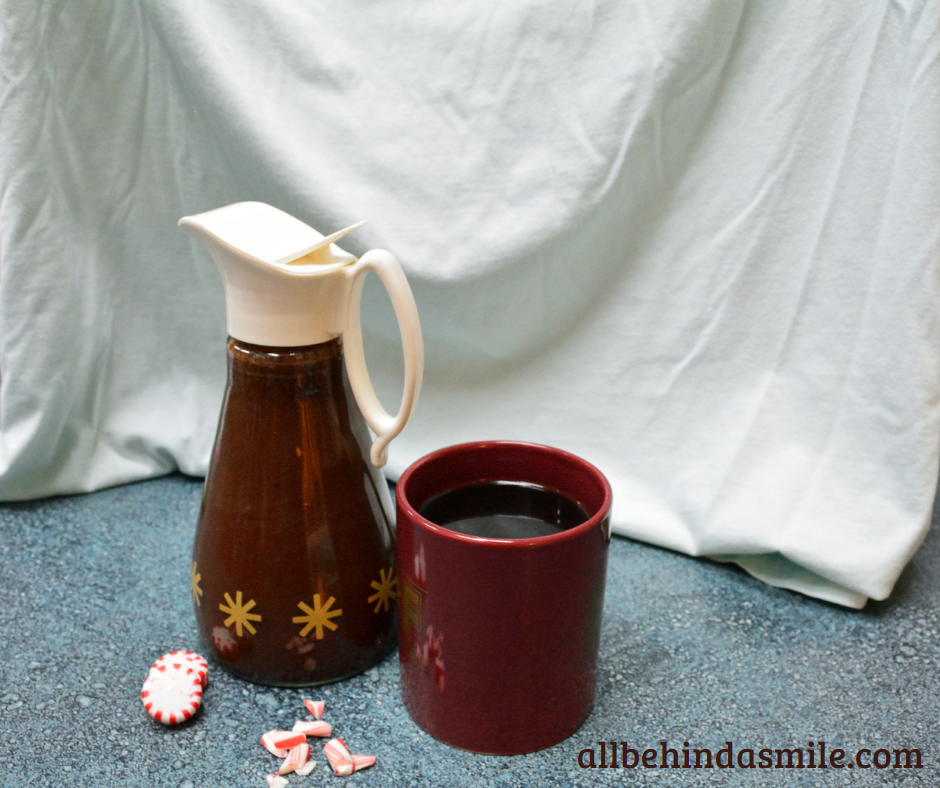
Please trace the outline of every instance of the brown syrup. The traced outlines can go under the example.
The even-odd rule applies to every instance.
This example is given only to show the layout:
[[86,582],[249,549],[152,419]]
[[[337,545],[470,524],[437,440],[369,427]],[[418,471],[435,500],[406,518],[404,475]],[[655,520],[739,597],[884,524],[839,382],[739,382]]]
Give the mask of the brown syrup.
[[303,686],[333,681],[361,672],[384,657],[395,645],[397,579],[393,576],[394,542],[389,520],[381,502],[387,491],[382,475],[367,461],[371,438],[347,384],[340,339],[301,348],[262,347],[232,339],[228,341],[229,379],[204,494],[193,551],[193,601],[202,639],[233,674],[254,682],[284,686]]

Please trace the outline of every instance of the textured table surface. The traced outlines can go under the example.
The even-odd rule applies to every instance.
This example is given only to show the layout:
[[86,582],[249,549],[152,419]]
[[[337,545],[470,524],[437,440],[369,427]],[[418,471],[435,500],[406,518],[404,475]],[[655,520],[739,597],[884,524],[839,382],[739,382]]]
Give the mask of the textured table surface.
[[[595,709],[584,726],[569,739],[543,752],[517,757],[479,756],[440,744],[413,725],[399,702],[397,661],[394,656],[360,677],[311,691],[263,688],[233,679],[210,660],[210,684],[196,719],[170,729],[150,721],[140,702],[140,687],[153,659],[175,648],[201,649],[190,605],[189,558],[202,481],[173,476],[87,495],[0,506],[0,786],[263,786],[278,762],[257,743],[262,732],[303,718],[302,698],[312,694],[327,700],[327,718],[354,751],[377,755],[377,766],[344,779],[329,772],[318,740],[311,756],[321,763],[309,777],[290,776],[291,786],[349,783],[374,786],[697,785],[940,785],[940,542],[935,527],[888,600],[854,612],[765,586],[734,568],[685,557],[620,538],[612,540]],[[578,753],[603,741],[625,742],[642,753],[646,748],[708,748],[715,754],[730,740],[735,751],[803,747],[823,739],[830,750],[920,748],[923,769],[745,769],[579,768]]]

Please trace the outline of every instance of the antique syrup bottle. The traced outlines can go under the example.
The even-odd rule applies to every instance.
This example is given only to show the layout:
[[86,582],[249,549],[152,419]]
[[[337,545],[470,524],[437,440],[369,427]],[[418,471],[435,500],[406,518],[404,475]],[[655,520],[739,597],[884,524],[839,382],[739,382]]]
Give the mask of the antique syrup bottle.
[[[228,381],[204,491],[192,555],[192,594],[197,621],[204,641],[234,675],[257,683],[281,686],[305,686],[334,681],[361,672],[382,659],[395,645],[397,586],[390,498],[380,468],[387,459],[387,445],[407,423],[419,393],[423,362],[422,338],[414,299],[398,262],[388,252],[373,250],[358,260],[331,243],[359,225],[325,237],[282,211],[262,203],[239,203],[180,220],[180,226],[201,240],[217,264],[225,287],[228,334]],[[405,387],[399,414],[390,417],[376,398],[365,367],[359,313],[362,283],[368,270],[377,273],[389,292],[401,330],[405,363]]]

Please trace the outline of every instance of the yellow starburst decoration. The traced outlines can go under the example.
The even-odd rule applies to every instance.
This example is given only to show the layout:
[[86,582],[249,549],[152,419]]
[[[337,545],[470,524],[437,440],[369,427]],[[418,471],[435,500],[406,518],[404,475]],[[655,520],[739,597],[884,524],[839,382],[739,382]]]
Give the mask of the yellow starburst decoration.
[[195,561],[192,563],[191,578],[191,587],[194,604],[197,606],[201,606],[201,602],[200,598],[203,594],[203,591],[199,585],[199,581],[201,580],[201,574],[197,572],[197,565]]
[[248,612],[257,604],[254,600],[250,600],[244,605],[242,601],[243,596],[241,591],[236,591],[236,598],[234,602],[227,591],[224,595],[227,605],[220,604],[219,609],[223,612],[230,614],[222,623],[227,627],[234,623],[236,627],[236,635],[241,637],[243,633],[243,628],[253,635],[257,633],[251,621],[261,621],[262,617],[257,614]]
[[382,605],[387,613],[389,609],[390,600],[396,595],[397,578],[395,574],[394,568],[390,568],[387,575],[385,569],[380,569],[380,581],[371,581],[370,585],[377,592],[368,597],[367,602],[369,603],[376,602],[373,612],[377,613]]
[[305,637],[312,629],[316,627],[316,639],[324,639],[323,626],[334,632],[338,625],[329,619],[342,615],[342,609],[329,610],[336,600],[333,596],[329,597],[324,605],[321,605],[320,594],[313,594],[314,609],[312,609],[303,602],[298,603],[298,607],[306,613],[306,615],[293,617],[293,623],[305,623],[306,625],[300,632],[300,637]]

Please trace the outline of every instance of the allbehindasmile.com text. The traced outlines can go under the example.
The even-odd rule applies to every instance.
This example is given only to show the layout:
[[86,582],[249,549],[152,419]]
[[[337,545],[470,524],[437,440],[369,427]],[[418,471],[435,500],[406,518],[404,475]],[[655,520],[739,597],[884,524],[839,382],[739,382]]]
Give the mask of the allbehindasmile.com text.
[[578,766],[584,769],[608,768],[733,769],[924,769],[924,759],[921,749],[909,747],[868,747],[852,750],[830,747],[823,741],[809,741],[805,748],[762,748],[740,747],[727,740],[719,749],[693,748],[686,740],[680,748],[670,747],[667,741],[660,741],[657,748],[636,749],[625,742],[608,741],[580,750],[577,757]]

